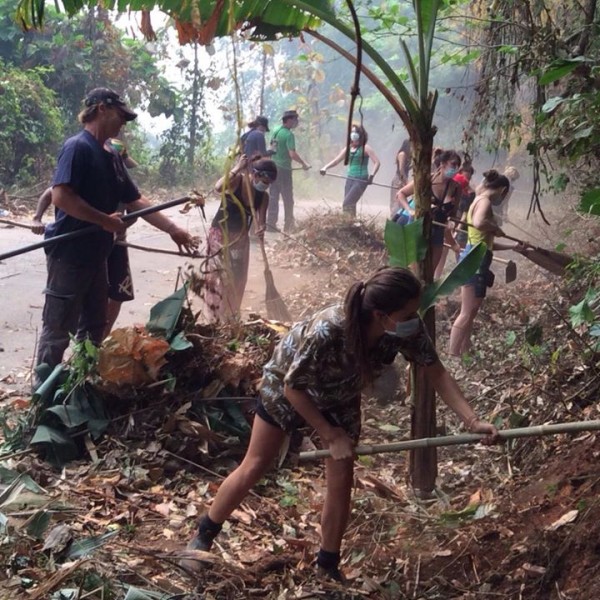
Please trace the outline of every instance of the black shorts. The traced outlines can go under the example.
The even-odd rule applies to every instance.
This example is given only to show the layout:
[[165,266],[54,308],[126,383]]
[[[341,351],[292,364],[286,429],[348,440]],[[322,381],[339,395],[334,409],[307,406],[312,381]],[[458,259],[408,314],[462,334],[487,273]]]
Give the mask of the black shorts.
[[119,245],[115,245],[107,259],[107,267],[109,287],[108,298],[118,302],[124,302],[134,300],[134,293],[127,248]]
[[471,277],[466,283],[465,285],[470,285],[474,286],[475,298],[485,298],[487,293],[487,288],[492,288],[495,278],[494,273],[490,270],[493,254],[488,250],[485,255],[479,268],[476,274]]
[[[431,245],[435,247],[442,247],[444,243],[446,227],[444,226],[432,224],[431,229]],[[449,205],[449,203],[446,205],[438,206],[433,209],[432,213],[432,217],[435,222],[446,224],[448,221],[449,213],[447,208],[442,208]]]
[[[255,413],[263,419],[267,423],[281,430],[283,430],[280,424],[276,422],[274,418],[269,414],[262,403],[259,395],[256,401],[256,406]],[[334,427],[341,427],[340,423],[327,411],[321,411],[323,416],[328,422],[328,423]],[[298,414],[296,421],[294,424],[296,429],[306,424],[303,418]]]

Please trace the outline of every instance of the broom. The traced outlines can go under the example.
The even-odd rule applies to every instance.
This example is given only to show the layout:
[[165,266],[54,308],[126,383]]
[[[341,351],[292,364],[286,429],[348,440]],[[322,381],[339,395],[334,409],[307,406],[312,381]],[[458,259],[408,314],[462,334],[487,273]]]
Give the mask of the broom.
[[259,242],[264,264],[264,272],[266,287],[266,293],[265,300],[268,318],[274,320],[286,322],[293,322],[292,317],[285,303],[278,292],[275,285],[273,275],[270,269],[263,239],[259,237]]
[[[273,320],[285,322],[293,322],[292,317],[285,303],[276,288],[273,275],[270,269],[263,238],[259,236],[258,239],[263,259],[264,267],[264,274],[266,287],[265,300],[268,318]],[[243,180],[247,195],[250,200],[250,209],[254,223],[258,223],[256,212],[254,205],[254,189],[250,183],[251,171],[247,166],[246,171],[246,175]]]
[[[521,244],[526,247],[522,250],[517,251],[522,255],[539,266],[559,276],[564,276],[566,272],[566,268],[574,261],[573,257],[559,252],[550,250],[536,246],[507,234],[503,233],[502,237]],[[469,226],[466,222],[450,217],[451,220],[462,225]],[[433,222],[433,225],[446,226],[441,223]]]

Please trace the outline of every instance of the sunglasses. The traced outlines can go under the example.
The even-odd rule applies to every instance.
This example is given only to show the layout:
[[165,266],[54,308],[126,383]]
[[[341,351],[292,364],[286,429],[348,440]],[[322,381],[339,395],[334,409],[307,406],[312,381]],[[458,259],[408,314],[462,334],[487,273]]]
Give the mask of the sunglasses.
[[253,173],[266,183],[272,183],[274,180],[272,175],[273,174],[268,171],[264,171],[254,170]]

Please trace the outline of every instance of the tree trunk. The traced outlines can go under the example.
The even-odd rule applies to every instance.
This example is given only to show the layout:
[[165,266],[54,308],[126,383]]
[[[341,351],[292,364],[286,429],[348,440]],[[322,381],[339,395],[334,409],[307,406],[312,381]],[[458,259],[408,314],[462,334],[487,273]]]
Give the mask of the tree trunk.
[[265,115],[264,100],[264,96],[266,84],[267,57],[267,53],[263,47],[262,65],[261,76],[260,96],[259,103],[259,110],[258,115]]
[[[416,207],[416,217],[424,216],[424,234],[428,242],[428,249],[425,258],[419,265],[419,278],[426,284],[433,281],[433,270],[430,239],[431,229],[431,168],[434,131],[429,125],[419,129],[415,128],[409,131],[411,141]],[[411,370],[413,396],[411,438],[435,437],[436,433],[436,404],[435,391],[431,383],[425,376],[424,369],[413,366]],[[421,495],[426,495],[434,489],[437,476],[437,450],[432,447],[412,450],[409,455],[410,477],[414,490]],[[434,343],[436,338],[435,323],[435,310],[432,306],[424,316],[424,322],[430,336]]]

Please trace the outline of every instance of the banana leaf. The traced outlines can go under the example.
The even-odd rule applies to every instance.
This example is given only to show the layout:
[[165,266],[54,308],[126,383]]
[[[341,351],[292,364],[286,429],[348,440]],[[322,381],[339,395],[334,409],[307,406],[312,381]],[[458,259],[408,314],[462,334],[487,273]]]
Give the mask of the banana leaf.
[[463,258],[445,278],[435,281],[427,286],[423,292],[420,309],[421,314],[425,314],[430,307],[434,305],[438,298],[442,296],[451,294],[454,290],[463,285],[476,273],[482,261],[487,250],[487,246],[483,243],[479,243],[471,249],[469,253]]
[[168,600],[174,596],[161,592],[139,588],[133,586],[129,586],[124,600]]
[[423,234],[423,219],[421,218],[407,225],[402,225],[390,220],[386,222],[384,234],[384,239],[389,255],[389,262],[391,266],[406,267],[422,260],[425,256],[427,249],[427,244]]
[[108,542],[113,537],[119,533],[119,530],[114,530],[95,536],[75,541],[71,545],[67,554],[67,557],[72,560],[88,556]]
[[40,540],[43,538],[44,534],[50,523],[51,519],[51,513],[46,510],[41,510],[35,513],[27,525],[27,531],[28,535],[36,539]]
[[80,456],[80,451],[72,438],[66,433],[55,428],[44,425],[40,425],[36,430],[32,439],[30,445],[39,447],[43,451],[45,459],[49,462],[57,466],[62,466],[68,462],[77,458]]
[[186,283],[172,295],[159,302],[152,307],[150,313],[150,320],[146,323],[146,328],[151,334],[162,337],[168,341],[172,338],[174,332],[186,298],[188,284]]
[[578,211],[587,214],[600,215],[600,188],[596,188],[586,191],[582,196],[578,207]]

